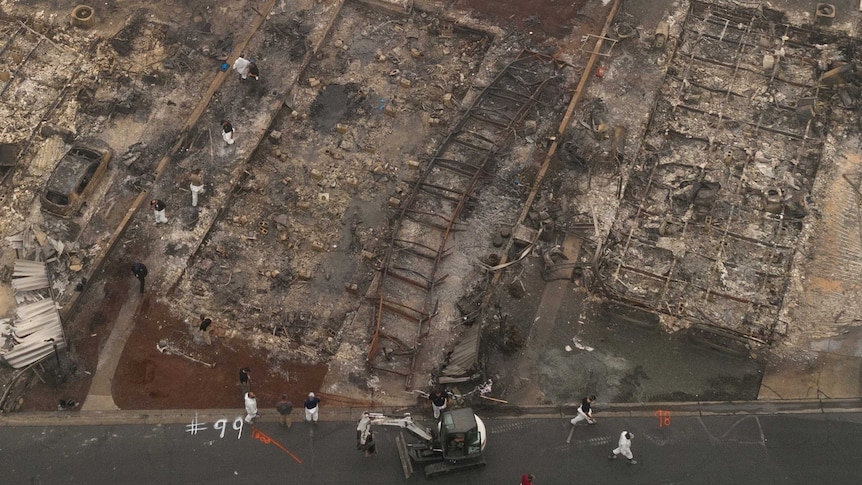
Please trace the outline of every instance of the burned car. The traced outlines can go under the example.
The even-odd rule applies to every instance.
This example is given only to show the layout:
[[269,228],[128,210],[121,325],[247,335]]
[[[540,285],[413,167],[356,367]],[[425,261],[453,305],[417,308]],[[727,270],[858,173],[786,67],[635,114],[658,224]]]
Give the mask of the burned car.
[[64,155],[55,168],[48,182],[41,198],[41,206],[43,210],[64,217],[74,216],[87,199],[93,192],[104,176],[113,152],[105,143],[97,140],[88,140],[74,143],[69,151]]

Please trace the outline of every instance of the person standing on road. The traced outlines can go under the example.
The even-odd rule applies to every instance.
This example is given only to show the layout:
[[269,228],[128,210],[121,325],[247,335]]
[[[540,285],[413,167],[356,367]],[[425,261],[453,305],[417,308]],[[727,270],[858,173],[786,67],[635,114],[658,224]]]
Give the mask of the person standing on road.
[[530,474],[523,474],[521,478],[521,485],[534,485],[534,475]]
[[169,222],[168,221],[165,214],[166,208],[166,204],[162,200],[153,198],[150,203],[150,204],[154,212],[155,224],[165,223]]
[[433,415],[435,419],[439,419],[441,414],[442,410],[446,409],[447,405],[448,397],[448,393],[444,390],[438,388],[429,395],[429,399],[432,403]]
[[319,416],[319,404],[321,400],[312,392],[308,393],[308,397],[304,403],[305,413],[305,422],[312,422],[317,423]]
[[577,409],[578,415],[570,421],[573,426],[582,421],[586,421],[588,424],[592,425],[596,424],[596,420],[592,416],[591,411],[591,404],[596,398],[595,394],[590,396],[583,398],[581,406]]
[[259,417],[258,413],[258,409],[256,397],[253,392],[247,392],[244,397],[245,405],[245,409],[247,414],[244,420],[246,423],[251,424],[255,418]]
[[377,454],[376,449],[376,445],[373,440],[373,431],[369,430],[365,441],[364,450],[366,458]]
[[290,416],[293,409],[293,405],[288,399],[287,394],[282,394],[281,398],[276,405],[276,409],[279,414],[279,425],[283,427],[287,427],[288,429],[292,427],[292,420]]
[[198,196],[204,192],[204,185],[202,171],[201,169],[194,169],[189,176],[189,187],[191,192],[192,202],[192,207],[196,207],[198,203]]
[[238,72],[240,76],[241,80],[246,80],[249,73],[249,69],[250,61],[244,58],[244,54],[240,54],[231,67]]
[[200,323],[199,328],[205,341],[207,345],[211,345],[212,341],[211,342],[211,337],[208,330],[212,323],[211,319],[202,314],[200,316]]
[[637,464],[637,461],[633,459],[633,455],[631,449],[631,440],[634,436],[633,434],[627,431],[623,431],[620,436],[617,448],[612,451],[608,458],[611,459],[616,459],[621,454],[627,458],[630,464]]
[[244,393],[248,392],[250,388],[251,371],[249,367],[244,367],[239,370],[239,383]]
[[234,144],[234,130],[232,124],[226,120],[222,120],[221,124],[222,128],[222,132],[223,138],[228,145]]
[[253,60],[249,62],[248,71],[248,75],[254,79],[259,81],[260,76],[260,72],[258,66],[254,60]]
[[140,293],[143,294],[145,285],[145,279],[148,273],[147,267],[143,263],[139,262],[135,262],[131,267],[131,270],[134,276],[139,280],[140,284]]

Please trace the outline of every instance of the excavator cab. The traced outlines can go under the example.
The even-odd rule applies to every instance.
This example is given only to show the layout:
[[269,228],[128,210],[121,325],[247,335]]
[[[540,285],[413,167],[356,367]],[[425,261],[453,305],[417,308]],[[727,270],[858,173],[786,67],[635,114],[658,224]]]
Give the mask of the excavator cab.
[[[439,432],[436,438],[437,452],[436,459],[427,454],[423,454],[419,449],[413,448],[410,456],[414,462],[431,463],[424,466],[425,477],[430,478],[444,474],[481,467],[486,465],[483,455],[483,451],[487,442],[485,424],[469,407],[444,411],[441,416]],[[405,476],[409,476],[406,469]]]
[[482,420],[469,408],[444,410],[437,429],[428,428],[414,421],[410,414],[399,416],[389,416],[379,413],[364,412],[357,426],[357,449],[367,451],[371,438],[371,426],[393,426],[401,428],[422,441],[409,441],[401,431],[395,440],[405,478],[410,478],[414,471],[413,464],[421,465],[427,478],[453,472],[481,467],[486,464],[482,454],[487,442],[486,428]]
[[451,410],[443,413],[440,426],[440,441],[443,451],[443,459],[455,462],[466,459],[472,459],[481,456],[485,441],[484,425],[482,423],[482,431],[479,430],[481,421],[474,414],[471,408]]

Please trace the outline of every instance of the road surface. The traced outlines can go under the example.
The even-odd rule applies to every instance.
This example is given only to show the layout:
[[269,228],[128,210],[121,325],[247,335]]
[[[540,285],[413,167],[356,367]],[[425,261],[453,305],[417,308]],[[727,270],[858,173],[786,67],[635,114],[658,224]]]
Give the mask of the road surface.
[[[485,468],[429,480],[437,484],[516,484],[523,473],[535,473],[537,485],[590,483],[669,484],[825,483],[854,485],[862,476],[862,413],[826,413],[763,415],[600,417],[597,426],[578,425],[569,444],[565,443],[571,429],[566,418],[486,418],[489,435]],[[0,426],[0,482],[10,484],[105,483],[109,484],[280,483],[327,484],[392,484],[428,482],[420,472],[405,480],[394,444],[397,428],[377,428],[378,455],[368,458],[355,449],[355,422],[321,422],[315,425],[298,422],[288,431],[269,419],[253,427],[234,420],[241,415],[225,412],[224,421],[216,422],[198,418],[196,431],[194,411],[188,413],[186,424],[63,426]],[[630,466],[625,459],[607,460],[622,430],[634,432],[633,451],[638,464]]]

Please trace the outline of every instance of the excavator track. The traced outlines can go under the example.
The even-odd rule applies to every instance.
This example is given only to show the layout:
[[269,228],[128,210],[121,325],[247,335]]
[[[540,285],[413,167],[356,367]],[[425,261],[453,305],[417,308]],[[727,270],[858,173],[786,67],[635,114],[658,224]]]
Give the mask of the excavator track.
[[426,478],[431,478],[453,472],[463,471],[476,468],[484,467],[487,464],[483,457],[480,459],[463,462],[441,462],[428,465],[424,468]]

